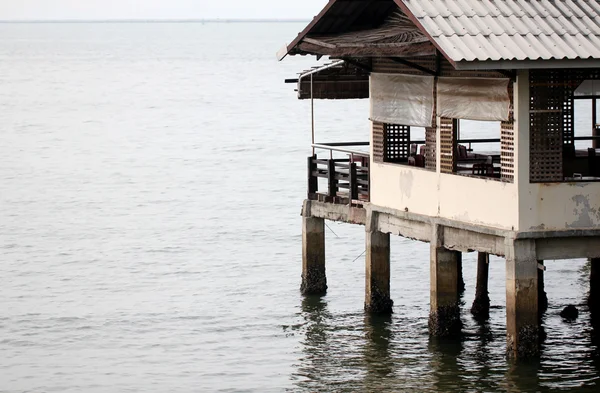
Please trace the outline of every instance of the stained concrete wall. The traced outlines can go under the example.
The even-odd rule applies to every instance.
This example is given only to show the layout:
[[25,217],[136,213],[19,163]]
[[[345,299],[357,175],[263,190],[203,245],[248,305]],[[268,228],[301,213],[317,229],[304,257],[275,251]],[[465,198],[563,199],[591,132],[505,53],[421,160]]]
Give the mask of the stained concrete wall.
[[569,229],[588,229],[600,226],[600,183],[549,183],[547,184],[522,184],[520,195],[520,217],[522,230],[546,230]]
[[515,184],[448,174],[440,174],[440,186],[439,190],[440,200],[440,216],[460,221],[506,229],[516,229],[518,225],[518,219],[517,188]]
[[514,229],[518,224],[517,188],[515,184],[448,174],[443,174],[403,165],[384,164],[372,163],[371,170],[371,202],[376,205],[399,210],[471,223],[506,229]]
[[437,190],[438,186],[438,175],[434,172],[403,165],[386,164],[372,163],[370,170],[370,183],[371,187],[370,198],[372,203],[376,205],[403,211],[407,209],[411,212],[432,216],[438,216],[439,199]]

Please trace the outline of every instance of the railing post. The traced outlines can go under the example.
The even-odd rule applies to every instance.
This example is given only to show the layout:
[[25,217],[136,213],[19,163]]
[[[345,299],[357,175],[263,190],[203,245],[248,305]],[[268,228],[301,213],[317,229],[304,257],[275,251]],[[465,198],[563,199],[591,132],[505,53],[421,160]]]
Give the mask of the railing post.
[[337,194],[337,182],[335,178],[335,162],[333,159],[329,159],[331,160],[328,160],[328,196],[331,197],[335,197]]
[[366,168],[367,168],[367,178],[368,180],[366,188],[367,194],[367,202],[370,202],[370,197],[371,179],[371,170],[370,161],[369,163]]
[[352,204],[352,200],[358,200],[359,196],[358,195],[357,170],[357,166],[355,162],[351,162],[350,164],[349,175],[349,194],[350,200],[349,204]]
[[313,155],[308,157],[308,194],[309,200],[312,193],[313,194],[318,193],[318,178],[314,173],[317,169],[316,161],[317,156]]

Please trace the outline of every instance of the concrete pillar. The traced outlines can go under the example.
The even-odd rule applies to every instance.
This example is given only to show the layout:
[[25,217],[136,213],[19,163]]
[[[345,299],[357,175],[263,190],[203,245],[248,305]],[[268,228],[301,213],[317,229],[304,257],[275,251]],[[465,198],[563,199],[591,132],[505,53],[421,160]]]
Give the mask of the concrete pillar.
[[393,302],[390,298],[390,237],[389,233],[382,233],[378,231],[366,229],[366,272],[365,311],[373,313],[392,313]]
[[430,335],[440,337],[453,336],[459,334],[462,326],[460,316],[458,282],[458,263],[460,256],[460,252],[448,250],[443,247],[443,228],[435,224],[433,230],[433,234],[430,246],[430,305],[429,328]]
[[[538,285],[537,283],[538,291],[538,311],[539,315],[543,314],[547,310],[548,302],[547,295],[545,291],[544,277],[545,271],[538,268]],[[538,260],[538,264],[544,266],[544,261],[542,260]]]
[[322,295],[326,293],[327,288],[327,284],[325,266],[325,224],[323,219],[319,218],[302,216],[302,277],[301,292],[305,295]]
[[470,312],[478,319],[483,320],[489,318],[489,312],[490,302],[488,290],[489,268],[489,254],[482,252],[478,252],[476,289],[475,298]]
[[458,290],[459,294],[463,294],[466,288],[463,276],[463,268],[462,257],[462,253],[458,253],[457,268],[457,280]]
[[538,262],[536,256],[535,241],[530,239],[517,240],[513,239],[506,239],[506,303],[507,325],[507,353],[508,357],[522,358],[539,356],[538,299],[537,281],[538,277]]
[[592,312],[600,312],[600,258],[592,258],[590,261],[590,286],[588,302],[589,307]]

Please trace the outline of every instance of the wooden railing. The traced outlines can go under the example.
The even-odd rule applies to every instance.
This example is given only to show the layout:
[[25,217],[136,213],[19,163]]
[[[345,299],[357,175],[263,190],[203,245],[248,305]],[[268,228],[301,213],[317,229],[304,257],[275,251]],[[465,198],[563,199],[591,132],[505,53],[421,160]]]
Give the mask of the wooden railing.
[[[321,150],[328,150],[327,159],[316,155],[308,157],[308,199],[344,204],[358,204],[369,201],[369,154],[364,152],[356,151],[345,148],[347,146],[366,146],[368,142],[321,144],[314,144],[313,148]],[[323,192],[319,192],[319,178],[326,179],[327,188]],[[344,153],[349,158],[333,158],[333,152]]]

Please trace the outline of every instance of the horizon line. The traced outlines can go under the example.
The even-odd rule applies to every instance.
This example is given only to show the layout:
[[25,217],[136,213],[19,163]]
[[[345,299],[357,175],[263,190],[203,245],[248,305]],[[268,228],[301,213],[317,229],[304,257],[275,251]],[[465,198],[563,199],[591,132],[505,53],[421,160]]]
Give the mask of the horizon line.
[[126,19],[121,19],[8,19],[6,20],[0,19],[0,24],[36,23],[241,23],[263,23],[284,22],[288,23],[301,22],[309,22],[311,18],[222,18],[171,18],[167,19],[159,18],[149,18],[145,19],[139,18]]

